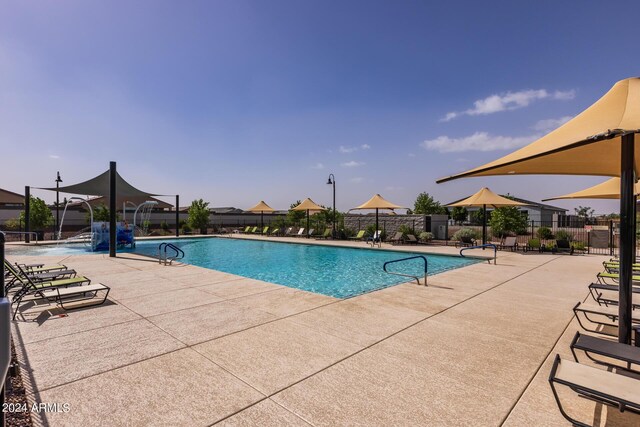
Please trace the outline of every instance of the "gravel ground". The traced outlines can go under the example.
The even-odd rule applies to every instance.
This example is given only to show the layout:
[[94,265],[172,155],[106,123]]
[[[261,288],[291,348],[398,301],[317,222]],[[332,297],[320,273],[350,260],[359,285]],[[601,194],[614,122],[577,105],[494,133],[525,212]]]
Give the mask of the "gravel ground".
[[[6,423],[7,427],[29,427],[33,426],[30,414],[29,407],[26,397],[25,391],[19,366],[17,368],[17,375],[13,377],[9,377],[5,392],[5,403],[11,407],[20,409],[16,411],[6,412]],[[12,341],[11,345],[12,359],[17,363],[15,348]]]

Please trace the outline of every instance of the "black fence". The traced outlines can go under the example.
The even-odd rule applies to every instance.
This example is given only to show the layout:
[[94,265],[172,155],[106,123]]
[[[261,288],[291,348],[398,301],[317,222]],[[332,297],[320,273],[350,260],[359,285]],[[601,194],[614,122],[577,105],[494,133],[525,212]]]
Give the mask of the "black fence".
[[[529,247],[532,240],[544,247],[552,247],[558,239],[567,240],[586,253],[611,256],[617,256],[619,245],[619,222],[610,220],[584,220],[573,217],[562,218],[557,221],[528,221],[527,230],[517,236],[518,247]],[[449,239],[459,228],[472,228],[481,233],[481,226],[449,226]],[[488,240],[500,240],[491,236],[491,228],[487,227]]]

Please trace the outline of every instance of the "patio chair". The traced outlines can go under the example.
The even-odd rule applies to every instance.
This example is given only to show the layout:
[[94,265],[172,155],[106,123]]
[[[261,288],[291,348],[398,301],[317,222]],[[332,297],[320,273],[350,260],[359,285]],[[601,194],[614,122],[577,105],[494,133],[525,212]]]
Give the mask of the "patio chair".
[[322,235],[317,237],[318,241],[320,239],[329,239],[332,235],[332,229],[328,227]]
[[274,229],[270,232],[271,237],[272,236],[277,236],[280,231],[280,229],[278,228],[276,228]]
[[4,264],[7,275],[5,279],[5,291],[8,291],[14,287],[23,285],[21,278],[28,275],[33,281],[38,282],[49,281],[59,279],[71,278],[76,276],[76,271],[72,269],[60,270],[52,270],[40,273],[35,273],[25,272],[17,267],[12,266],[9,262],[5,260]]
[[[599,302],[600,296],[601,291],[605,291],[618,292],[620,287],[616,284],[591,283],[588,287],[591,295],[596,302]],[[636,294],[640,294],[640,287],[634,286],[632,288],[632,293]]]
[[568,252],[571,256],[574,252],[574,249],[569,240],[562,239],[560,240],[556,240],[556,248],[558,252]]
[[[638,373],[640,373],[638,370],[632,369],[632,365],[640,365],[640,347],[624,344],[606,339],[589,335],[585,335],[577,331],[570,345],[570,348],[576,362],[579,362],[576,351],[579,350],[583,351],[587,358],[595,363],[614,368],[619,368]],[[625,363],[625,366],[620,366],[612,361],[611,359]],[[597,355],[605,358],[593,357]]]
[[40,273],[67,269],[67,265],[59,264],[46,265],[41,263],[29,264],[19,263],[15,263],[16,266],[20,266],[25,272],[34,273]]
[[305,233],[305,228],[300,228],[297,233],[297,234],[293,235],[296,237],[301,237],[305,236],[304,231]]
[[284,235],[287,236],[292,236],[293,234],[293,227],[288,227],[285,231]]
[[372,245],[372,247],[376,245],[377,243],[380,248],[382,242],[381,239],[382,230],[377,230],[372,237],[366,239],[367,243]]
[[254,226],[250,231],[251,234],[256,234],[258,231],[258,226]]
[[419,242],[415,235],[411,234],[408,234],[407,233],[405,242],[411,244],[415,244],[416,246]]
[[250,232],[251,228],[252,227],[248,226],[242,231],[242,233],[247,234]]
[[[19,267],[23,275],[19,280],[22,285],[13,295],[11,305],[15,304],[14,319],[22,302],[42,298],[44,297],[43,292],[58,289],[56,288],[79,287],[84,284],[91,285],[91,280],[83,276],[78,276],[71,278],[55,280],[44,282],[34,282],[27,274],[26,276],[20,267]],[[57,294],[61,296],[72,296],[74,292],[64,292],[63,295]],[[33,297],[27,300],[23,299],[28,296]],[[51,294],[46,294],[51,298]]]
[[549,382],[555,399],[562,416],[574,425],[585,427],[590,425],[569,416],[563,407],[556,389],[556,385],[565,385],[581,396],[609,406],[617,407],[620,412],[628,411],[640,414],[640,380],[615,373],[584,365],[568,360],[562,359],[557,355],[550,373]]
[[[610,290],[606,289],[601,289],[595,292],[595,301],[600,305],[609,306],[609,305],[616,306],[618,305],[619,295],[619,289],[616,285],[615,289]],[[640,309],[640,301],[633,301],[632,304],[633,309]],[[637,293],[636,288],[632,288],[632,293]],[[594,294],[591,294],[593,298]]]
[[507,236],[506,238],[505,236],[503,243],[498,246],[500,250],[509,248],[512,251],[516,251],[518,246],[517,239],[515,236]]
[[308,236],[313,236],[315,232],[315,229],[311,228],[313,229],[309,229],[307,235]]
[[[574,306],[573,310],[577,320],[582,328],[587,331],[612,336],[617,336],[614,330],[618,329],[618,319],[619,313],[617,307],[602,306],[597,304],[583,303],[579,302]],[[632,310],[632,323],[640,324],[640,311],[636,310]],[[594,326],[586,324],[587,321]],[[613,331],[608,331],[609,327]]]
[[264,235],[267,235],[268,234],[269,226],[265,226],[262,231],[263,236]]
[[388,241],[393,245],[394,245],[402,243],[404,241],[402,232],[396,232],[396,234]]
[[356,236],[348,238],[350,239],[348,240],[363,240],[365,235],[365,230],[360,230],[357,234]]
[[[612,281],[617,284],[619,280],[619,273],[611,273],[604,271],[606,272],[601,272],[597,274],[598,283],[599,282],[604,284],[608,284],[607,280]],[[634,281],[636,285],[640,284],[640,276],[634,274],[632,277],[633,283]]]

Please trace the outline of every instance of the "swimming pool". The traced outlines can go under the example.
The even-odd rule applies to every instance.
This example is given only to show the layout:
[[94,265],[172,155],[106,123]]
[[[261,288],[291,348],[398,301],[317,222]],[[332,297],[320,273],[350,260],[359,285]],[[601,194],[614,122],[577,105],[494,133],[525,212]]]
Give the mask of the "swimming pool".
[[[163,242],[171,243],[185,251],[185,263],[291,287],[339,298],[346,298],[408,281],[410,279],[385,273],[382,265],[387,261],[418,255],[427,255],[429,276],[445,271],[462,267],[478,262],[477,259],[417,253],[400,252],[377,249],[346,248],[323,245],[315,245],[253,240],[222,238],[194,238],[138,241],[135,248],[121,251],[157,256],[158,245]],[[391,270],[422,277],[424,269],[422,260],[412,260],[389,266]],[[86,249],[65,247],[51,248],[41,247],[37,249],[31,247],[30,253],[52,254],[83,253]]]

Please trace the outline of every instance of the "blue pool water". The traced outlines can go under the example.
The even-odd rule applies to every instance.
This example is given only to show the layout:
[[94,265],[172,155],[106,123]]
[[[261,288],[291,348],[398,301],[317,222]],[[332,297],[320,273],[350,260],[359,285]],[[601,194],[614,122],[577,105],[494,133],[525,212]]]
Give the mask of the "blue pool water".
[[[186,253],[183,262],[202,267],[208,268],[339,298],[346,298],[408,281],[410,279],[385,273],[383,269],[384,262],[416,255],[426,254],[389,251],[377,249],[361,249],[265,241],[222,238],[205,238],[201,239],[177,239],[145,241],[138,241],[135,249],[123,251],[156,256],[160,242],[169,242],[182,249]],[[428,276],[449,270],[479,262],[475,259],[428,254]],[[424,270],[423,260],[412,260],[390,265],[389,270],[422,277]],[[81,250],[60,248],[39,249],[42,254],[73,250],[77,254]]]

